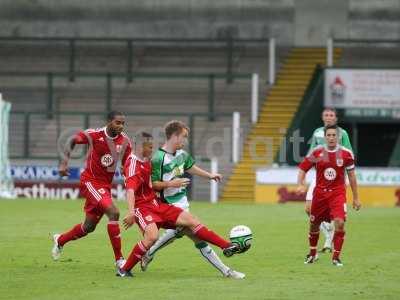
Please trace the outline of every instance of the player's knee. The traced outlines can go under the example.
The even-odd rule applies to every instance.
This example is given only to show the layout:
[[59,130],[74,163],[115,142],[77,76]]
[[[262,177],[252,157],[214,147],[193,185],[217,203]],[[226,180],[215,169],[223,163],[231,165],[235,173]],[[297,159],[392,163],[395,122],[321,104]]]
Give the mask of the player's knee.
[[342,219],[335,219],[334,222],[335,226],[335,230],[339,231],[343,231],[344,229],[345,221]]
[[149,231],[148,233],[147,231],[145,238],[144,243],[147,248],[150,248],[158,239],[158,231]]
[[193,229],[199,225],[200,223],[198,219],[190,214],[187,214],[186,219],[186,225],[188,228]]
[[110,221],[118,221],[120,216],[119,210],[115,207],[113,207],[109,209],[108,214],[107,214]]
[[320,228],[320,224],[322,223],[319,222],[311,222],[310,225],[310,231],[313,232],[318,232]]
[[96,229],[96,225],[98,224],[92,223],[87,223],[85,222],[82,227],[83,227],[83,229],[86,233],[90,233],[94,231]]
[[192,218],[190,224],[191,227],[193,228],[197,227],[200,223],[196,218]]
[[118,221],[120,216],[120,214],[118,210],[116,210],[112,215],[114,221]]

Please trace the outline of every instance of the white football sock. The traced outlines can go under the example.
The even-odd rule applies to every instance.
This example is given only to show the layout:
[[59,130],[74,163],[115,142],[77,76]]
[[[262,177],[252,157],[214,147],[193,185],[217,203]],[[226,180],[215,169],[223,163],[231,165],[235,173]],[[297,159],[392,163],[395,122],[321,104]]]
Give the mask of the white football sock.
[[153,246],[147,251],[146,255],[152,257],[154,256],[157,251],[166,246],[170,244],[176,239],[177,231],[178,230],[171,229],[167,229],[163,234],[163,235],[159,237],[159,238]]
[[334,231],[333,228],[333,224],[328,222],[322,222],[320,226],[320,229],[324,235],[325,239],[324,248],[332,248],[332,243]]
[[226,276],[230,268],[225,265],[214,251],[207,243],[203,242],[195,246],[199,249],[199,250],[201,254],[204,258],[207,261],[217,269],[224,275]]

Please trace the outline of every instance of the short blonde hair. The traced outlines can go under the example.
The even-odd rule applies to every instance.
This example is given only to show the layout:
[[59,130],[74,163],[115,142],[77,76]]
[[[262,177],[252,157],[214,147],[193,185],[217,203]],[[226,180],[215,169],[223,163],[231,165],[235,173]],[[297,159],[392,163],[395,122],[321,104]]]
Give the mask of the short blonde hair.
[[165,130],[165,134],[167,139],[170,139],[172,135],[177,134],[179,135],[185,128],[189,133],[190,131],[190,130],[188,126],[184,123],[181,121],[175,120],[174,120],[167,122],[164,128]]

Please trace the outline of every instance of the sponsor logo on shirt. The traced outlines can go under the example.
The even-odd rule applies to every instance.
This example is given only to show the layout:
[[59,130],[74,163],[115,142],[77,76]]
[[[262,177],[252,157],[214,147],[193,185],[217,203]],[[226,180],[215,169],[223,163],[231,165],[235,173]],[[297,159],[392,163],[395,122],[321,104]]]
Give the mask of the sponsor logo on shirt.
[[108,167],[112,165],[114,161],[112,156],[110,154],[106,154],[101,157],[101,163],[104,167]]
[[151,222],[153,219],[151,215],[149,215],[144,218],[149,222]]
[[337,174],[336,175],[336,170],[333,168],[327,168],[326,170],[325,168],[324,175],[325,179],[326,179],[330,181],[334,180],[335,179]]

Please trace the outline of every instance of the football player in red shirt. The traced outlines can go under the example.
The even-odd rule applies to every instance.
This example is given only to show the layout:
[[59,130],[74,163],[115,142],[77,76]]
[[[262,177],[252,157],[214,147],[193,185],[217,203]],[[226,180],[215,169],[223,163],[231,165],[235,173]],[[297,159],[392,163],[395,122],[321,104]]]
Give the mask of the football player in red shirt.
[[184,227],[184,230],[189,232],[201,240],[206,241],[217,246],[222,249],[225,256],[229,257],[236,253],[244,252],[246,249],[240,249],[236,244],[232,244],[215,233],[199,222],[197,218],[180,208],[157,200],[152,187],[151,174],[151,158],[153,147],[153,140],[151,135],[147,133],[141,133],[135,140],[135,151],[136,155],[130,155],[124,166],[124,172],[127,195],[128,207],[129,211],[123,221],[126,230],[136,222],[143,234],[144,238],[135,245],[125,264],[118,269],[117,276],[124,277],[132,277],[131,269],[140,261],[142,257],[153,244],[157,241],[158,237],[159,228],[174,229],[178,226]]
[[68,163],[71,152],[76,144],[84,144],[88,145],[88,153],[85,168],[80,177],[80,194],[86,198],[84,209],[86,216],[83,222],[76,225],[68,231],[62,234],[56,234],[53,236],[54,244],[52,251],[52,256],[54,260],[59,259],[64,245],[69,241],[79,239],[94,231],[98,223],[105,213],[109,220],[107,227],[108,233],[114,253],[116,265],[125,263],[121,251],[121,244],[119,222],[119,211],[112,201],[111,190],[112,181],[115,173],[118,162],[121,158],[124,165],[132,150],[129,138],[123,131],[125,123],[125,116],[120,112],[113,111],[108,114],[108,121],[105,127],[98,129],[90,129],[79,132],[70,140],[64,154],[64,158],[60,164],[59,169],[60,176],[68,176]]
[[318,259],[317,252],[317,245],[319,237],[319,229],[321,222],[333,220],[335,229],[333,240],[334,251],[332,257],[332,263],[336,266],[343,266],[340,256],[345,234],[344,228],[346,217],[346,196],[345,171],[347,171],[348,176],[353,195],[353,208],[358,211],[361,206],[358,195],[353,153],[349,150],[338,144],[338,129],[337,125],[330,125],[325,127],[324,132],[326,141],[326,145],[322,145],[315,148],[303,161],[299,166],[298,183],[297,193],[302,193],[306,192],[305,177],[307,171],[314,167],[316,168],[317,183],[313,193],[313,200],[311,206],[309,239],[310,251],[305,260],[305,264],[309,264],[314,262]]

